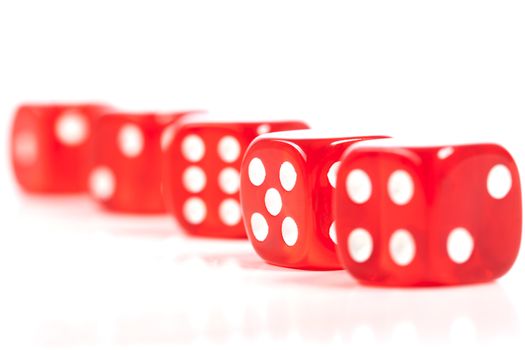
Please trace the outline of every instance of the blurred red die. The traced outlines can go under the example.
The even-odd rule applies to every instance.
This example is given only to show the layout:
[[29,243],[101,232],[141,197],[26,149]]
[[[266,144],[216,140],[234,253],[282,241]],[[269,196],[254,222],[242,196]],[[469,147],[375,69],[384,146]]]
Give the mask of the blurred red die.
[[174,133],[165,154],[163,185],[165,199],[169,210],[176,218],[182,227],[191,235],[212,237],[245,238],[246,234],[243,226],[239,201],[239,169],[245,151],[252,140],[261,134],[276,131],[309,128],[305,123],[298,121],[232,121],[207,119],[197,121],[193,120],[188,123],[183,123]]
[[90,174],[89,185],[91,195],[106,208],[114,211],[140,213],[160,213],[165,212],[165,208],[161,193],[161,182],[162,156],[161,145],[166,127],[183,119],[193,112],[180,112],[168,114],[114,112],[105,115],[97,121],[94,131],[95,145],[94,150],[94,164]]
[[16,112],[11,132],[11,157],[15,176],[22,189],[28,192],[39,193],[73,193],[86,191],[88,173],[91,168],[91,159],[93,143],[93,125],[99,116],[111,109],[106,106],[95,104],[28,104],[20,106]]

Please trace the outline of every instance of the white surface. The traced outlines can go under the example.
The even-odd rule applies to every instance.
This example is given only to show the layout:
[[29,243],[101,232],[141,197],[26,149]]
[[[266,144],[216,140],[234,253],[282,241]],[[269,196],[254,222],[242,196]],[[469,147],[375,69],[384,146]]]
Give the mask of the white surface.
[[496,283],[472,287],[405,290],[370,288],[357,285],[344,271],[326,272],[308,272],[277,268],[265,264],[254,254],[248,242],[191,239],[176,233],[170,219],[162,217],[142,218],[104,214],[87,198],[32,198],[16,195],[2,199],[2,231],[0,249],[0,277],[2,281],[0,308],[1,346],[7,348],[27,347],[44,348],[113,348],[163,349],[182,344],[192,346],[218,344],[227,348],[255,341],[263,348],[296,344],[312,345],[326,343],[346,348],[359,345],[392,345],[429,344],[437,346],[450,343],[459,347],[479,345],[520,347],[524,332],[523,263],[518,264],[510,274]]
[[188,239],[177,232],[169,219],[109,215],[97,210],[89,200],[80,198],[34,199],[17,194],[6,159],[6,138],[12,110],[23,100],[104,100],[126,108],[157,110],[207,108],[219,114],[251,115],[258,119],[277,116],[305,119],[322,129],[348,129],[357,134],[424,135],[500,141],[512,152],[521,168],[525,157],[520,121],[525,114],[525,4],[521,1],[341,1],[192,1],[183,2],[167,1],[22,1],[0,1],[0,214],[0,348],[100,348],[163,349],[186,343],[189,347],[216,344],[226,348],[246,348],[249,341],[264,349],[300,344],[303,349],[327,342],[345,349],[387,344],[389,348],[414,348],[420,343],[462,349],[478,345],[482,348],[523,348],[525,344],[525,263],[522,253],[514,269],[497,283],[473,287],[407,290],[366,288],[355,284],[345,272],[304,272],[274,268],[259,261],[247,242]]

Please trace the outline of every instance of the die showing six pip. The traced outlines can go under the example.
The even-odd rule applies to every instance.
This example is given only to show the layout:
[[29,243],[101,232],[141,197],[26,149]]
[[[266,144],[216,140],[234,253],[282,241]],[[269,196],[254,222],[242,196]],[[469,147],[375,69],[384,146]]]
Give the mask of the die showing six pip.
[[305,123],[298,121],[268,121],[260,122],[243,120],[239,121],[198,116],[184,121],[176,129],[164,152],[163,190],[168,210],[178,221],[188,234],[198,236],[232,238],[246,238],[246,234],[243,226],[239,201],[239,171],[243,155],[250,142],[261,134],[276,131],[309,128]]
[[301,121],[255,122],[247,120],[207,119],[195,112],[157,113],[125,113],[100,104],[27,104],[17,109],[11,131],[11,158],[16,180],[24,191],[31,193],[75,193],[88,191],[105,209],[139,214],[170,212],[188,234],[196,236],[231,238],[249,238],[256,252],[270,264],[301,269],[329,270],[343,267],[361,283],[383,286],[413,286],[450,285],[484,282],[500,277],[510,269],[518,253],[522,231],[521,192],[518,169],[510,154],[503,147],[493,144],[415,146],[382,136],[331,135],[307,129],[307,125]]

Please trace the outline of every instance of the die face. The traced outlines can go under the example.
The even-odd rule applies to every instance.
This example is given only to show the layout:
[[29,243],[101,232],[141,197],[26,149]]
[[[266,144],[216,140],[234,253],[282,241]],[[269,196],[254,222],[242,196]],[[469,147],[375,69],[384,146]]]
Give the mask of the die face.
[[313,221],[310,215],[311,202],[312,198],[308,187],[309,175],[307,171],[306,160],[302,151],[296,144],[279,140],[265,140],[253,144],[247,152],[241,168],[241,198],[243,214],[247,234],[256,252],[268,263],[281,266],[299,268],[306,268],[310,267],[307,254],[313,225]]
[[29,192],[40,193],[69,193],[82,192],[86,190],[87,177],[90,168],[93,142],[93,124],[98,117],[109,110],[109,107],[93,104],[87,105],[25,105],[20,107],[16,113],[11,134],[11,157],[16,178],[23,189]]
[[169,154],[170,158],[166,163],[168,174],[165,178],[165,196],[170,210],[188,233],[200,236],[236,237],[242,235],[240,210],[238,200],[238,185],[239,179],[238,170],[243,151],[249,141],[244,138],[242,133],[239,129],[220,126],[190,126],[180,130],[173,141]]
[[[355,149],[344,156],[340,170],[335,199],[338,240],[345,243],[338,246],[338,253],[345,268],[358,279],[366,283],[382,285],[445,285],[484,282],[500,276],[508,270],[517,256],[521,233],[521,191],[517,169],[510,155],[500,146],[479,144],[472,145],[440,147]],[[493,177],[496,184],[503,182],[503,190],[493,190],[499,199],[491,198],[489,187]]]
[[159,116],[151,113],[142,114],[114,113],[100,118],[95,127],[95,133],[96,143],[94,153],[94,165],[90,173],[89,184],[91,195],[106,208],[114,211],[140,213],[160,213],[165,212],[164,204],[161,193],[161,169],[162,165],[161,138],[163,131],[170,122],[176,122],[186,114],[175,114]]
[[443,284],[471,283],[488,281],[502,276],[511,268],[518,254],[521,239],[522,219],[521,189],[518,170],[514,161],[508,152],[498,145],[484,144],[475,147],[457,146],[452,149],[453,153],[445,159],[434,159],[443,173],[430,214],[430,236],[433,240],[431,244],[441,248],[429,250],[429,256],[440,268],[435,270]]
[[307,127],[305,123],[292,121],[288,122],[219,122],[195,123],[190,121],[173,130],[173,138],[164,153],[163,190],[165,201],[169,210],[188,234],[207,237],[236,238],[245,238],[246,234],[243,227],[239,200],[239,170],[244,152],[252,140],[262,132]]
[[342,158],[334,199],[336,228],[338,243],[337,249],[342,264],[357,279],[365,282],[386,285],[417,285],[421,281],[427,267],[426,254],[422,247],[428,246],[428,237],[425,233],[427,218],[427,201],[423,177],[424,166],[419,155],[406,152],[384,150],[380,152],[374,151],[356,151]]
[[[275,265],[303,269],[336,269],[340,267],[335,251],[334,243],[336,239],[332,211],[332,193],[341,154],[349,145],[364,139],[360,137],[352,138],[330,138],[314,137],[310,131],[291,132],[268,134],[257,139],[250,147],[245,156],[241,170],[241,200],[247,233],[257,253],[266,261]],[[273,198],[272,192],[282,205],[279,211],[273,209],[267,198]],[[266,175],[261,183],[262,176],[257,176],[257,170]]]

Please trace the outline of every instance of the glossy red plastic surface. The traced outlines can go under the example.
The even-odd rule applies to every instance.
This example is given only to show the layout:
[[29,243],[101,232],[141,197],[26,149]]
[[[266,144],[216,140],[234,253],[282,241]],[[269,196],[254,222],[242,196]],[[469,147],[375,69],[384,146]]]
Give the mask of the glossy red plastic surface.
[[164,197],[169,210],[188,234],[198,236],[228,238],[245,238],[246,234],[243,226],[239,201],[239,170],[244,153],[251,141],[263,132],[309,128],[305,123],[297,121],[280,121],[278,122],[202,122],[186,123],[177,129],[165,153],[163,184]]
[[339,159],[348,146],[359,141],[376,137],[319,137],[313,132],[298,131],[265,135],[255,140],[248,149],[241,168],[241,200],[246,232],[257,253],[268,263],[280,266],[302,269],[339,269],[341,266],[336,256],[332,209],[332,193]]
[[349,150],[342,159],[335,197],[335,209],[339,256],[345,268],[360,281],[371,284],[391,286],[454,285],[489,281],[505,274],[511,267],[518,253],[521,238],[522,220],[521,190],[518,170],[510,154],[500,146],[492,144],[478,144],[436,147],[372,147],[363,144]]
[[38,105],[22,105],[16,112],[11,131],[11,158],[15,176],[21,188],[28,192],[35,193],[76,193],[86,191],[87,178],[91,163],[91,158],[93,142],[93,125],[96,119],[103,113],[108,111],[109,107],[94,104],[74,105]]
[[192,113],[186,112],[159,115],[151,113],[119,113],[106,114],[98,120],[95,127],[94,165],[90,173],[89,184],[91,195],[106,208],[114,211],[138,213],[161,213],[166,211],[161,193],[162,157],[161,144],[163,140],[163,133],[170,124],[179,122]]

